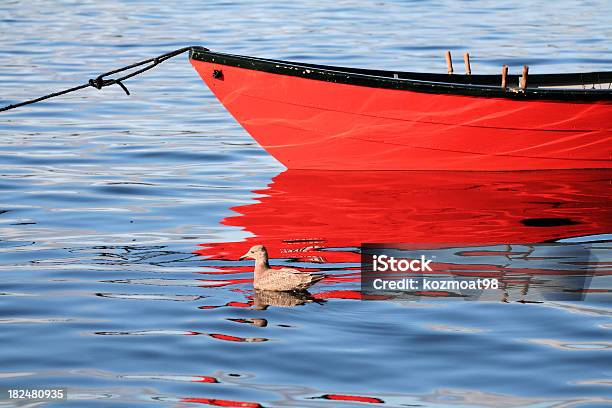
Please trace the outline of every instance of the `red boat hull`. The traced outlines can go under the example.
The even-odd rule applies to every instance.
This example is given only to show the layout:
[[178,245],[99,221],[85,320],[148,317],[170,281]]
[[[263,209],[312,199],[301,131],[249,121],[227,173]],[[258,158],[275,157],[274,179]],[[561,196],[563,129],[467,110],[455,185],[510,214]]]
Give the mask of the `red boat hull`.
[[483,97],[359,86],[267,72],[192,59],[191,63],[208,86],[225,107],[262,147],[289,169],[344,170],[451,170],[490,171],[593,168],[612,168],[612,105],[611,101],[524,100],[513,98]]

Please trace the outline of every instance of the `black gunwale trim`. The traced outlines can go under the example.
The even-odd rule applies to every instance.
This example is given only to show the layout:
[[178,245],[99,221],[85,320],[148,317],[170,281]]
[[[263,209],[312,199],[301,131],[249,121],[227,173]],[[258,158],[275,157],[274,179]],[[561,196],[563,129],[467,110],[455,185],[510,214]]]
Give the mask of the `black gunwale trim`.
[[526,100],[551,100],[581,102],[612,101],[612,90],[604,89],[555,89],[531,88],[529,86],[553,86],[585,83],[589,84],[612,82],[612,71],[568,74],[535,74],[528,77],[528,88],[524,91],[517,89],[520,75],[508,75],[508,88],[505,92],[499,85],[502,78],[498,75],[455,75],[376,70],[312,64],[245,56],[214,52],[203,48],[193,47],[189,55],[190,59],[283,75],[300,77],[315,80],[377,88],[404,90],[427,93],[453,94],[470,96],[504,98]]

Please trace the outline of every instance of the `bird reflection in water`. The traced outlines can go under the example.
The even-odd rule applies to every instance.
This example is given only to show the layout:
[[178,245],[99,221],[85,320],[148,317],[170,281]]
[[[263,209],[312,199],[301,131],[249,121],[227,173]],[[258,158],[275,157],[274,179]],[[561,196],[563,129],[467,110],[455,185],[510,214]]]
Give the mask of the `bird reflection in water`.
[[277,291],[255,290],[253,300],[254,308],[258,310],[266,310],[269,306],[282,307],[289,307],[300,306],[309,303],[314,303],[323,304],[325,301],[321,299],[316,299],[308,291]]
[[[318,293],[314,295],[307,291],[275,291],[255,290],[250,294],[246,294],[247,301],[242,302],[236,301],[228,302],[222,305],[204,305],[197,307],[202,310],[207,310],[227,307],[236,308],[251,308],[255,310],[266,310],[269,306],[289,308],[290,307],[300,306],[312,303],[316,303],[321,305],[325,303],[327,299],[333,298],[340,299],[357,299],[359,296],[359,291],[334,291]],[[248,323],[262,328],[266,325],[256,322],[257,319],[228,319],[239,323]]]

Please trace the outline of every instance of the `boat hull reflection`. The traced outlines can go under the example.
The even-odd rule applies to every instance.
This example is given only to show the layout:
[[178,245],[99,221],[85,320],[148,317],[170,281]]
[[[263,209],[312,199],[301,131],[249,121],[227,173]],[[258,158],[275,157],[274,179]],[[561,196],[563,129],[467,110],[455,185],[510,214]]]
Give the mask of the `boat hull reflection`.
[[607,233],[612,230],[612,217],[610,189],[612,170],[582,171],[507,172],[338,172],[288,170],[277,175],[266,189],[255,191],[257,203],[232,208],[237,214],[221,220],[224,225],[240,227],[254,235],[244,241],[208,244],[199,253],[219,259],[235,260],[251,246],[257,244],[265,245],[272,258],[291,258],[316,263],[341,262],[359,262],[357,248],[362,243],[395,242],[404,243],[492,245],[496,244],[549,242],[562,238]]

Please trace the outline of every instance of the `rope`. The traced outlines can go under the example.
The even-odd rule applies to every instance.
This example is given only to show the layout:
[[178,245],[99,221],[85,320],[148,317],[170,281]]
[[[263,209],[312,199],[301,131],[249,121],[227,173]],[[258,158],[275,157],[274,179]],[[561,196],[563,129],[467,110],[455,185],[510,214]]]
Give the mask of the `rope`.
[[[117,84],[122,88],[126,95],[130,95],[129,91],[123,83],[123,81],[143,73],[155,67],[161,63],[169,59],[177,56],[193,49],[208,51],[205,47],[192,46],[182,48],[151,58],[120,68],[103,73],[94,78],[89,80],[87,83],[60,91],[52,93],[33,99],[6,106],[0,108],[0,112],[6,111],[45,100],[80,90],[89,87],[93,87],[99,90],[105,87]],[[106,79],[105,77],[134,69],[143,66],[143,67],[118,78],[112,78]]]

